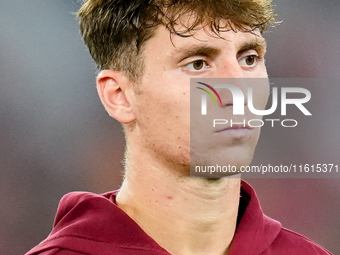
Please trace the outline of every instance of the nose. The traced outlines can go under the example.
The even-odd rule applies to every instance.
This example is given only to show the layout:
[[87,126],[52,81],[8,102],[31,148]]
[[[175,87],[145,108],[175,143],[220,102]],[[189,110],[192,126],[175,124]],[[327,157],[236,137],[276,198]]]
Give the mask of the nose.
[[223,106],[233,106],[234,102],[233,98],[237,96],[239,98],[244,98],[243,105],[247,105],[247,93],[249,79],[246,78],[246,73],[240,66],[236,58],[235,60],[230,60],[226,61],[222,67],[218,71],[216,77],[224,79],[219,79],[219,84],[225,84],[232,85],[236,88],[230,89],[222,88],[218,89],[222,102]]
[[239,61],[235,58],[226,58],[222,65],[218,68],[217,73],[216,72],[217,77],[226,78],[246,78],[246,71],[242,69],[242,68],[239,63]]

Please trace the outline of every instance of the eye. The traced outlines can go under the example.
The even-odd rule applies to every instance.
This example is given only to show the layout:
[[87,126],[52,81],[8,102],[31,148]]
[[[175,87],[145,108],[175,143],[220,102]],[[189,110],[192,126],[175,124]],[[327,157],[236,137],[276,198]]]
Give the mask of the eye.
[[247,56],[245,59],[245,63],[250,66],[254,64],[256,61],[256,56],[252,55],[253,56]]
[[240,65],[246,67],[252,67],[256,66],[256,65],[261,58],[257,55],[249,55],[245,57],[240,60]]
[[194,61],[186,65],[185,68],[186,69],[189,71],[199,71],[207,67],[208,66],[207,63],[203,60],[197,60],[195,61]]

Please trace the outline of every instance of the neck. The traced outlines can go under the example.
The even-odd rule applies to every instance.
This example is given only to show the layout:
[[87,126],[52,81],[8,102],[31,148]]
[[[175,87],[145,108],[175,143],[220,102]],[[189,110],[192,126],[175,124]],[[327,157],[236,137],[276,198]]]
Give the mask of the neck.
[[236,228],[240,191],[240,178],[236,177],[211,180],[180,175],[168,166],[163,165],[153,158],[147,158],[144,153],[142,161],[130,154],[125,180],[117,197],[117,204],[124,211],[151,237],[162,247],[174,255],[205,254],[213,254],[220,255],[227,254]]

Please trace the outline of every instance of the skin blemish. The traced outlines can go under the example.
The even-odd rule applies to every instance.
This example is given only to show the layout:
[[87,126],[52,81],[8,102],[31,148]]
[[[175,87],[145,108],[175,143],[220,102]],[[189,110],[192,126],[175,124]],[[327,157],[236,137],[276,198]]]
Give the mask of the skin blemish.
[[181,137],[178,137],[178,141],[180,138]]
[[170,200],[174,199],[173,198],[173,196],[171,196],[167,195],[166,198]]

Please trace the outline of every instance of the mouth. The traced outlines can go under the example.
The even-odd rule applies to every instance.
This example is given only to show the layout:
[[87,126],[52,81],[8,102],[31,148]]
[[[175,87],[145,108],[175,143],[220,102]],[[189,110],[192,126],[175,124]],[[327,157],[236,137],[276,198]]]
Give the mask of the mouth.
[[220,135],[225,135],[229,136],[233,138],[242,138],[249,135],[253,132],[254,129],[251,127],[247,125],[239,124],[234,124],[219,130],[215,131],[215,134]]

